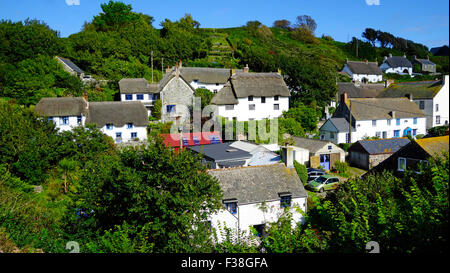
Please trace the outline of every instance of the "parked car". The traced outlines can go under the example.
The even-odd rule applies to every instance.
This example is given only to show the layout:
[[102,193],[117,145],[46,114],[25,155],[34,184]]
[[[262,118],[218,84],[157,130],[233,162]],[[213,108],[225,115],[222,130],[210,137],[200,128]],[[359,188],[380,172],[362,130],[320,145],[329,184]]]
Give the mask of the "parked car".
[[307,168],[308,176],[308,182],[313,180],[321,176],[326,175],[326,172],[322,170],[313,168]]
[[339,184],[339,178],[334,176],[328,175],[323,175],[311,181],[306,185],[307,188],[313,191],[320,192],[324,192],[322,191],[327,190],[336,189]]

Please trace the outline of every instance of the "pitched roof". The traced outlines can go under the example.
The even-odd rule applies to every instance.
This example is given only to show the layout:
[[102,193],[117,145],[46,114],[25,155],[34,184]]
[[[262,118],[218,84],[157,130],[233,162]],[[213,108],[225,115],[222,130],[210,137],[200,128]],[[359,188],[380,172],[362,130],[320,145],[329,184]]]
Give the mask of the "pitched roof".
[[[175,67],[170,71],[165,73],[163,77],[159,83],[158,86],[157,91],[156,89],[155,93],[158,93],[162,91],[166,86],[173,78],[177,77],[177,68]],[[182,80],[190,87],[193,92],[195,92],[194,88],[190,85],[190,82],[185,79],[179,72],[178,77]]]
[[75,116],[86,115],[87,111],[87,102],[81,97],[60,97],[58,98],[42,98],[39,102],[35,107],[34,111],[40,115],[49,117],[64,116]]
[[230,146],[233,142],[224,143],[209,145],[191,146],[188,148],[218,163],[224,161],[237,161],[241,162],[251,158],[252,156],[250,153]]
[[235,95],[233,89],[231,85],[231,83],[227,83],[211,100],[211,104],[218,105],[225,105],[238,104],[238,100]]
[[[338,132],[348,132],[349,127],[349,123],[345,118],[339,117],[331,117],[333,118],[329,118],[329,120],[336,128]],[[353,133],[354,132],[356,131],[354,127],[352,125],[351,129]]]
[[116,127],[122,127],[128,123],[132,123],[136,126],[147,126],[148,122],[148,113],[146,108],[141,102],[137,101],[131,102],[91,102],[89,105],[89,109],[88,114],[86,118],[86,123],[95,123],[98,128],[102,128],[107,124],[112,124]]
[[265,201],[274,201],[280,199],[279,193],[291,193],[293,198],[307,197],[307,194],[295,170],[286,168],[284,164],[277,164],[249,167],[244,167],[228,169],[223,169],[209,170],[208,173],[212,176],[218,179],[219,183],[224,194],[223,200],[236,198],[239,204],[259,203]]
[[392,119],[392,112],[395,111],[395,118],[402,118],[425,117],[425,115],[423,111],[419,109],[419,106],[415,103],[406,98],[354,98],[349,100],[351,103],[351,108],[352,116],[357,120],[369,120],[388,119]]
[[[189,83],[195,80],[202,83],[213,84],[219,83],[220,84],[224,84],[228,81],[231,76],[231,69],[225,68],[218,68],[196,67],[183,67],[179,69],[181,74]],[[242,70],[237,70],[240,71]]]
[[428,59],[413,59],[413,61],[419,62],[419,63],[427,65],[437,65]]
[[391,56],[384,60],[384,62],[388,64],[389,66],[393,68],[398,67],[412,67],[412,65],[411,63],[406,57],[402,56]]
[[252,156],[248,164],[249,166],[266,165],[279,163],[281,159],[279,155],[273,152],[261,145],[256,144],[245,141],[235,141],[229,146],[236,148],[249,152]]
[[416,82],[400,83],[394,84],[389,87],[379,94],[379,97],[389,97],[391,98],[406,97],[406,95],[411,94],[415,100],[415,98],[420,99],[430,99],[437,95],[440,90],[441,90],[442,86],[442,80],[439,81],[426,81]]
[[143,78],[124,78],[119,81],[119,85],[120,91],[123,94],[134,94],[139,93],[144,94],[153,93],[157,93],[158,88],[158,84],[149,84],[147,80]]
[[347,61],[346,65],[347,65],[350,70],[351,71],[356,74],[379,75],[382,75],[382,72],[378,66],[378,62],[365,62],[351,61]]
[[277,73],[237,73],[232,75],[230,81],[215,95],[211,101],[211,104],[219,105],[232,104],[237,104],[238,102],[237,98],[245,98],[250,96],[261,97],[286,96],[285,97],[290,96],[290,92],[282,76]]
[[355,85],[354,83],[348,82],[339,82],[338,84],[337,82],[338,88],[338,94],[339,96],[343,94],[343,93],[347,93],[347,97],[350,98],[372,98],[376,97],[382,92],[384,88],[384,84],[365,84]]
[[84,73],[84,71],[76,65],[69,59],[60,57],[58,56],[56,56],[58,60],[59,59],[61,61],[74,71],[81,74],[82,73]]
[[302,138],[294,136],[293,139],[295,143],[294,146],[306,149],[311,153],[315,153],[327,145],[334,145],[329,141],[307,138]]
[[407,138],[390,138],[392,139],[387,139],[365,140],[361,140],[354,144],[350,146],[348,151],[361,151],[361,147],[366,153],[373,155],[374,154],[390,154],[394,153],[407,144],[411,141]]
[[440,154],[443,150],[447,152],[448,154],[449,150],[449,137],[447,134],[446,136],[436,137],[424,138],[416,140],[416,143],[423,149],[431,156],[433,156],[436,154]]
[[290,96],[290,92],[282,76],[277,73],[237,73],[231,76],[231,80],[232,86],[237,98],[244,98],[250,96],[261,97],[263,96],[268,97],[277,95],[286,97]]

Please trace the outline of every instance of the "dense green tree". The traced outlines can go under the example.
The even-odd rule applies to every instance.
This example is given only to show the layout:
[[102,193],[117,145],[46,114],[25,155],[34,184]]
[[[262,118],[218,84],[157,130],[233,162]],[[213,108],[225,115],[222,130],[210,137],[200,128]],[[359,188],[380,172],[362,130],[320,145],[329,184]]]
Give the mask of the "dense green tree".
[[[220,205],[221,190],[216,180],[207,174],[198,157],[193,155],[188,151],[183,151],[174,156],[174,152],[158,140],[148,146],[137,149],[131,148],[123,150],[117,155],[106,155],[99,157],[96,161],[88,162],[82,173],[77,193],[73,195],[74,204],[70,207],[74,213],[70,222],[76,226],[68,226],[74,230],[81,229],[95,233],[109,230],[126,222],[140,231],[145,228],[145,236],[148,244],[153,246],[153,252],[182,252],[201,251],[209,248],[208,243],[210,239],[207,227],[203,225],[209,212],[215,211]],[[89,216],[77,219],[75,212],[78,207]]]

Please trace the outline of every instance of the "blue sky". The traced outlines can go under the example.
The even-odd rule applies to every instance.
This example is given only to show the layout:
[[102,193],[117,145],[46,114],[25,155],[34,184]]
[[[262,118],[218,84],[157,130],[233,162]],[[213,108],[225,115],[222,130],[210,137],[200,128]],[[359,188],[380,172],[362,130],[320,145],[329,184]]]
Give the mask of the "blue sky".
[[[433,47],[449,44],[449,0],[429,0],[425,1],[413,0],[288,0],[281,1],[251,0],[231,0],[223,1],[201,0],[121,0],[132,5],[134,11],[152,15],[155,19],[154,27],[159,28],[159,23],[165,19],[176,20],[188,13],[201,23],[201,27],[220,28],[241,26],[250,20],[258,20],[269,27],[276,19],[285,19],[295,21],[296,16],[306,14],[314,18],[317,24],[316,37],[324,34],[331,35],[335,40],[346,42],[354,36],[359,38],[366,27],[383,30],[398,36]],[[23,20],[27,18],[43,20],[52,28],[60,32],[62,38],[74,33],[79,32],[84,22],[92,20],[93,16],[101,12],[100,4],[109,0],[0,0],[0,19],[16,21]]]

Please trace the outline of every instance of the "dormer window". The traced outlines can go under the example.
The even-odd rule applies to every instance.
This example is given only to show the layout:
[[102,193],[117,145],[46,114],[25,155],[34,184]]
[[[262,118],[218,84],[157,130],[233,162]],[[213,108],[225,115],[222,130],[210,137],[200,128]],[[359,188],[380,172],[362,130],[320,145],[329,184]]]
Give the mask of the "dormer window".
[[125,100],[130,101],[128,100],[132,100],[132,94],[126,94],[125,96]]
[[109,130],[113,130],[113,126],[114,128],[113,124],[106,124],[106,129]]
[[253,101],[253,96],[249,96],[248,99],[248,101]]
[[132,129],[134,127],[133,124],[134,123],[128,123],[127,125],[127,129]]

